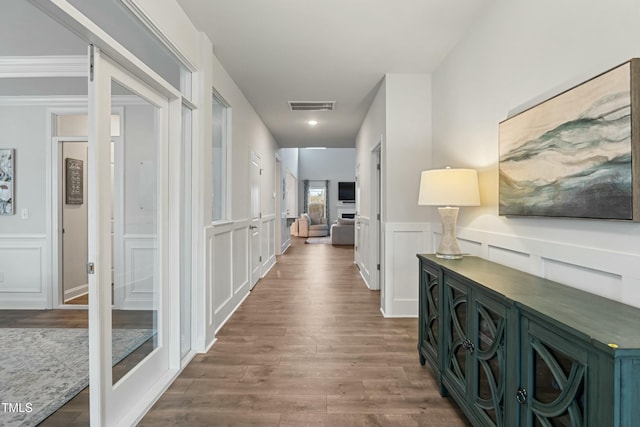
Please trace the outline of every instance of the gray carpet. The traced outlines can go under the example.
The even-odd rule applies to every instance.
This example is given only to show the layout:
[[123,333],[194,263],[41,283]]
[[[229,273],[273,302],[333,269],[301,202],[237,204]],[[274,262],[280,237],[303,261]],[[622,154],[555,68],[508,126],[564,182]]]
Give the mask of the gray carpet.
[[[0,406],[0,425],[8,427],[21,426],[35,426],[67,402],[88,385],[89,366],[88,333],[87,329],[71,328],[0,328],[0,400],[4,406]],[[117,363],[137,348],[153,335],[154,331],[147,329],[115,329],[113,333],[113,365]],[[15,405],[12,411],[8,411],[5,403],[21,403],[20,412],[16,412]]]
[[306,239],[305,243],[310,244],[331,244],[331,236],[325,236],[323,237],[310,237]]

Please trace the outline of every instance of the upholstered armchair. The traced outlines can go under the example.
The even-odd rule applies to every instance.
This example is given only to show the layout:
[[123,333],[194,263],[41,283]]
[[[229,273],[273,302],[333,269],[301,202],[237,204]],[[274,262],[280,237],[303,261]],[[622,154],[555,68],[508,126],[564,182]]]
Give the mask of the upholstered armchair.
[[298,220],[298,237],[321,237],[329,235],[329,227],[326,218],[305,213],[300,216]]

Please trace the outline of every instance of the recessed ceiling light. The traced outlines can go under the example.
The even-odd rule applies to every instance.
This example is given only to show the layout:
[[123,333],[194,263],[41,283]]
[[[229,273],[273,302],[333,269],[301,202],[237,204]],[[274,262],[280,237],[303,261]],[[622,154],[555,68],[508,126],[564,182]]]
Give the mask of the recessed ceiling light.
[[307,123],[312,126],[314,126],[318,124],[319,123],[315,120],[309,120]]
[[324,150],[328,147],[305,147],[306,149],[313,150]]

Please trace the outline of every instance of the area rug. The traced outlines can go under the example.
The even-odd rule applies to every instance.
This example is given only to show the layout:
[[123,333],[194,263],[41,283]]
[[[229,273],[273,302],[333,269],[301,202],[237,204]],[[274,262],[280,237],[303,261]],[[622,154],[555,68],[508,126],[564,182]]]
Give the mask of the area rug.
[[325,236],[323,237],[310,237],[306,239],[305,243],[310,244],[331,244],[331,236]]
[[[66,403],[89,384],[89,366],[88,329],[72,328],[0,328],[0,402],[0,426],[35,426]],[[113,366],[119,362],[154,335],[154,331],[149,329],[114,329],[113,334]]]

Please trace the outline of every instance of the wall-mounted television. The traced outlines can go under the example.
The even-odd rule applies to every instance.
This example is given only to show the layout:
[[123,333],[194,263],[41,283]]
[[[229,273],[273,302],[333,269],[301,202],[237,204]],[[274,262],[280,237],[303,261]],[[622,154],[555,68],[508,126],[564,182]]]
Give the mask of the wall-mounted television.
[[355,201],[355,182],[338,182],[338,201]]

